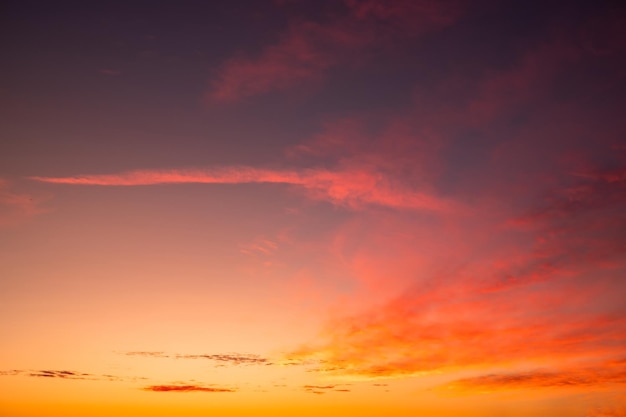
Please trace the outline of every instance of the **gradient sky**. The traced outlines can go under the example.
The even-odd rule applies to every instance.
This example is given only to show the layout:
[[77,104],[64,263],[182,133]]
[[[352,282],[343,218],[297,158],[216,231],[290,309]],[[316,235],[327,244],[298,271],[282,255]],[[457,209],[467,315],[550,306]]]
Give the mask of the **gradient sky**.
[[3,57],[0,74],[0,416],[251,416],[626,417],[626,9],[619,2],[476,0],[32,1],[3,1],[0,26]]

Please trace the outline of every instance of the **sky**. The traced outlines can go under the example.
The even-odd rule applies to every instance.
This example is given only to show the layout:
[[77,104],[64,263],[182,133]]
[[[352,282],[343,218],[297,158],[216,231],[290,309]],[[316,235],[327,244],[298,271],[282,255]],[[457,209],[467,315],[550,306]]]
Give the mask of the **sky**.
[[0,6],[0,39],[4,56],[0,72],[0,415],[11,417],[58,416],[243,416],[626,417],[626,8],[617,1],[409,0],[58,1],[8,0]]

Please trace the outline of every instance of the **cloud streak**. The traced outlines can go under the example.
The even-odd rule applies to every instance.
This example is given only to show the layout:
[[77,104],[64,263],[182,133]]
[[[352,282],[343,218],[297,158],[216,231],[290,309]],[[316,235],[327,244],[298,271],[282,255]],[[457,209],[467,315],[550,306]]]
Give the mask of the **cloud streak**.
[[441,390],[472,393],[480,392],[482,393],[505,390],[532,389],[552,388],[571,389],[596,387],[594,388],[626,384],[626,369],[622,367],[617,369],[604,366],[593,368],[572,369],[561,371],[533,371],[513,373],[490,374],[457,380],[442,387]]
[[227,354],[183,354],[177,353],[169,354],[164,352],[148,351],[132,351],[130,352],[125,352],[125,355],[130,356],[135,356],[157,358],[182,359],[199,360],[211,360],[222,364],[239,365],[270,365],[272,364],[269,359],[257,355],[251,354],[231,353]]
[[419,209],[433,211],[447,211],[455,209],[453,203],[432,194],[411,189],[408,185],[397,184],[397,180],[390,175],[370,167],[334,170],[309,169],[289,171],[267,170],[245,167],[230,167],[226,168],[199,170],[154,170],[132,171],[119,174],[103,175],[86,175],[66,177],[48,177],[34,176],[29,179],[41,182],[60,184],[103,186],[140,186],[166,184],[230,184],[263,183],[288,184],[304,190],[310,198],[352,208],[358,208],[364,205],[377,205],[403,209]]
[[65,370],[10,370],[8,371],[0,371],[0,376],[25,376],[39,378],[59,379],[68,380],[79,380],[102,381],[118,381],[127,380],[131,381],[144,380],[147,378],[139,377],[124,377],[107,374],[94,374]]
[[212,386],[188,385],[152,385],[141,388],[145,391],[158,392],[199,392],[222,393],[229,393],[236,392],[236,390],[231,388],[220,387]]

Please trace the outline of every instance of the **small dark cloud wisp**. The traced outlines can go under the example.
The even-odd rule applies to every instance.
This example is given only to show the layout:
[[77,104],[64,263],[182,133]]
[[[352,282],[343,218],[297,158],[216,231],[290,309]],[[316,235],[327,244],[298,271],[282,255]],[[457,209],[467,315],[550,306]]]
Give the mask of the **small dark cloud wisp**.
[[220,366],[224,366],[228,364],[233,365],[269,365],[273,364],[269,360],[258,355],[250,354],[233,353],[223,354],[185,354],[175,353],[171,354],[160,351],[133,351],[124,353],[128,356],[135,356],[159,358],[182,359],[203,359],[218,362]]
[[145,391],[158,392],[216,392],[236,392],[236,390],[231,388],[209,386],[187,385],[150,385],[141,389]]

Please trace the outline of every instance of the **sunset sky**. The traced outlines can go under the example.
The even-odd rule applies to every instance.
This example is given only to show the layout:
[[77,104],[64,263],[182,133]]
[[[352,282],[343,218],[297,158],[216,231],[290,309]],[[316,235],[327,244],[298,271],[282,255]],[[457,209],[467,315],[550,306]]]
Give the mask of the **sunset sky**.
[[0,416],[103,416],[610,417],[626,417],[626,7],[616,1],[418,0],[45,1],[9,0],[0,5],[0,266]]

